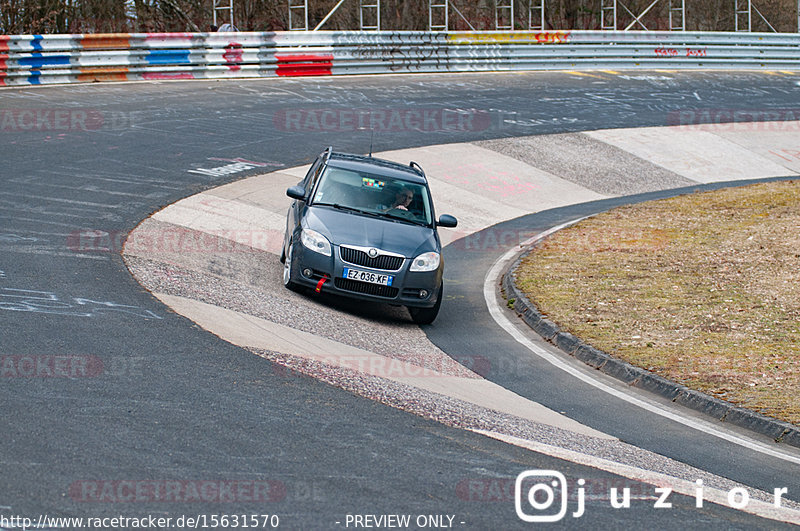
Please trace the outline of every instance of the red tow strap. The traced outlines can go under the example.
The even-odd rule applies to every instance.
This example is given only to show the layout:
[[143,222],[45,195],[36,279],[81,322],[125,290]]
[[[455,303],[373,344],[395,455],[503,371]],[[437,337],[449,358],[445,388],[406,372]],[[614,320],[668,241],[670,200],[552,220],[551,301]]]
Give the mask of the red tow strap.
[[316,290],[315,288],[316,293],[320,293],[324,283],[330,278],[326,276],[323,276],[319,281],[316,286]]

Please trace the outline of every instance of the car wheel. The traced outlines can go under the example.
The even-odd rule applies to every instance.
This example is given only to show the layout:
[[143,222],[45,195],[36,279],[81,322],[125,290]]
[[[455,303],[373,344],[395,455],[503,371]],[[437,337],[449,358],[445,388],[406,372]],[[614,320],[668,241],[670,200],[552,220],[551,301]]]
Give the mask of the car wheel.
[[414,323],[421,325],[431,324],[437,317],[441,304],[443,296],[443,284],[439,289],[437,301],[433,307],[427,308],[409,307],[408,309]]
[[283,278],[283,283],[286,288],[290,290],[295,292],[300,291],[300,286],[291,279],[291,275],[293,262],[292,258],[293,250],[293,245],[290,243],[288,247],[288,254],[284,257]]

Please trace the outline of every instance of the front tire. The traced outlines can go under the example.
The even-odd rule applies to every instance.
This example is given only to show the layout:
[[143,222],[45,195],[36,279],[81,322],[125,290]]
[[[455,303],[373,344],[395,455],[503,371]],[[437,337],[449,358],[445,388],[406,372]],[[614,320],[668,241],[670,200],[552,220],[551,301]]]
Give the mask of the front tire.
[[432,323],[437,317],[441,304],[443,296],[443,284],[439,289],[437,301],[433,307],[429,308],[408,307],[409,312],[414,323],[420,325],[427,325]]
[[284,257],[283,278],[283,284],[288,289],[295,292],[300,292],[301,286],[293,281],[292,281],[291,277],[293,262],[293,245],[290,241],[288,248],[288,254]]

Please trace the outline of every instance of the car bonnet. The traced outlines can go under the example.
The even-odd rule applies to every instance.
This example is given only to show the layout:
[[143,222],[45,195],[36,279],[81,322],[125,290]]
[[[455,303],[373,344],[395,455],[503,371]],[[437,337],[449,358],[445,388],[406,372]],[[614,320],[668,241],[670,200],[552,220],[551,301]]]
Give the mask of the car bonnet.
[[349,212],[342,212],[326,206],[312,207],[305,212],[304,223],[305,227],[319,232],[329,239],[333,245],[350,245],[364,247],[371,247],[390,252],[401,254],[408,258],[413,258],[422,253],[432,251],[440,251],[435,231],[429,227],[371,217]]

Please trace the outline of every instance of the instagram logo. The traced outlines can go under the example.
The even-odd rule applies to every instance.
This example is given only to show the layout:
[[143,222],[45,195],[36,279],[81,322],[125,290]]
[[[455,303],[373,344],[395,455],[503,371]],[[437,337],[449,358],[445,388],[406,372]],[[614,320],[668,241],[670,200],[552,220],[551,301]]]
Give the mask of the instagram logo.
[[[567,513],[567,485],[565,476],[559,472],[551,470],[529,470],[517,475],[514,494],[516,512],[519,518],[526,522],[555,522],[561,520]],[[557,512],[553,510],[557,498],[561,499],[557,507]]]
[[[527,470],[517,476],[514,487],[514,499],[517,516],[525,522],[558,522],[567,515],[569,497],[578,504],[571,514],[571,518],[581,518],[586,512],[587,486],[591,488],[590,499],[607,501],[612,509],[630,509],[632,500],[652,500],[653,509],[671,509],[673,505],[669,498],[675,492],[688,496],[694,495],[696,508],[704,507],[705,493],[703,479],[696,480],[693,486],[688,486],[679,481],[661,480],[647,485],[637,480],[626,480],[622,478],[595,478],[589,484],[582,478],[569,484],[562,473],[551,470]],[[483,488],[480,481],[468,481],[469,491],[461,490],[459,496],[466,496],[470,499],[495,501],[502,500],[504,491],[510,495],[510,486],[505,490],[494,480]],[[749,491],[740,485],[727,492],[716,490],[710,499],[718,504],[726,503],[729,508],[740,510],[746,509],[751,500]],[[773,504],[775,508],[782,508],[782,497],[788,494],[788,488],[774,488]],[[557,498],[561,502],[556,505]]]

